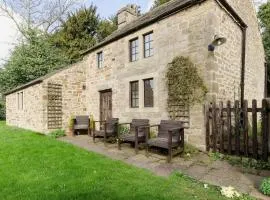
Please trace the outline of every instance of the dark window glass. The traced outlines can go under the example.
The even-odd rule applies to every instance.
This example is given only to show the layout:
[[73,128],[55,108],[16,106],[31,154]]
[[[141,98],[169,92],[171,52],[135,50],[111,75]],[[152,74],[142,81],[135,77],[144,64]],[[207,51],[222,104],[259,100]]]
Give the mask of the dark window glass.
[[17,92],[17,98],[18,108],[19,110],[23,110],[23,106],[24,102],[22,101],[24,101],[23,92],[19,92],[18,94]]
[[138,38],[135,39],[130,41],[130,61],[133,62],[138,60],[139,56],[139,42]]
[[144,35],[144,56],[145,58],[153,56],[154,53],[153,48],[153,33],[149,33],[149,34]]
[[135,82],[130,82],[130,105],[132,108],[136,108],[139,107],[139,82],[137,81],[133,81]]
[[154,90],[154,84],[153,79],[147,79],[145,80],[144,81],[144,106],[147,107],[153,107],[154,105],[154,93],[153,88]]
[[103,66],[103,52],[99,52],[98,54],[97,52],[97,64],[98,68],[102,68]]

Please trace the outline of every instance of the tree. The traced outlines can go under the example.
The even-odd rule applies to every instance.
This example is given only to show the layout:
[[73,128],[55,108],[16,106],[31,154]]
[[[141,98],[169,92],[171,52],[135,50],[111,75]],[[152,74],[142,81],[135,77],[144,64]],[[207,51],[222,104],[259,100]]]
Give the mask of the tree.
[[105,19],[101,20],[98,15],[96,6],[92,5],[87,8],[83,7],[79,9],[75,12],[70,14],[67,19],[62,25],[60,29],[52,36],[52,40],[56,47],[60,48],[64,52],[65,52],[72,62],[76,62],[77,60],[81,59],[81,52],[86,50],[93,46],[98,42],[102,40],[113,32],[117,28],[114,21],[113,22],[114,18],[110,19]]
[[157,7],[161,5],[170,1],[171,0],[155,0],[154,3],[153,7],[152,8],[152,9]]
[[37,30],[32,30],[29,32],[27,32],[27,37],[32,38],[18,45],[12,53],[8,61],[4,64],[4,68],[0,72],[0,93],[3,93],[15,87],[26,83],[57,69],[58,69],[65,65],[69,62],[68,58],[64,55],[56,48],[52,45],[48,39],[47,35]]
[[263,41],[266,54],[266,57],[269,64],[270,60],[270,2],[269,2],[262,4],[259,8],[258,15],[260,22],[260,23],[262,30]]
[[54,32],[65,19],[67,14],[75,7],[77,0],[1,0],[0,5],[0,10],[3,15],[11,19],[15,24],[20,33],[25,37],[29,36],[26,32],[35,29],[41,29],[46,33],[50,33]]

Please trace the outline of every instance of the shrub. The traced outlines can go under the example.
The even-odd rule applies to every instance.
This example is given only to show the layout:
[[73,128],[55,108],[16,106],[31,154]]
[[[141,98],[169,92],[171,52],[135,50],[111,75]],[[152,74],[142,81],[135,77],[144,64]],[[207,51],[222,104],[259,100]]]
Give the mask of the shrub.
[[270,178],[266,178],[268,179],[264,179],[260,187],[261,192],[266,195],[269,196],[270,196]]
[[5,120],[6,119],[5,110],[5,103],[4,102],[0,100],[0,120]]
[[71,116],[69,120],[69,129],[72,129],[74,125],[74,116]]
[[120,125],[119,128],[118,132],[119,130],[119,135],[121,135],[128,134],[129,130],[129,128],[128,127],[124,125]]
[[66,135],[64,130],[58,129],[60,130],[51,131],[53,132],[49,133],[49,136],[53,138],[57,138],[64,137]]

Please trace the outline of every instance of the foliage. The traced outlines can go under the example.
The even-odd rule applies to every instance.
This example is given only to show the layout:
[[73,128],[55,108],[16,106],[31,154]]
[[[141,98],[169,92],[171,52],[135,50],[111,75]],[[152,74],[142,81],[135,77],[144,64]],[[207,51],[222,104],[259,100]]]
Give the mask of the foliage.
[[74,126],[74,116],[72,115],[69,120],[69,125],[68,123],[69,129],[72,129]]
[[261,184],[260,187],[260,191],[264,194],[268,196],[270,196],[270,178],[266,178],[268,179],[264,179]]
[[123,135],[128,134],[130,129],[128,129],[130,128],[124,125],[119,125],[118,127],[118,131],[119,135]]
[[50,199],[56,200],[65,199],[89,200],[100,199],[105,199],[109,200],[116,199],[145,200],[153,199],[158,200],[187,200],[191,199],[204,200],[226,200],[221,195],[217,188],[211,186],[207,189],[203,188],[203,183],[180,176],[173,175],[167,178],[159,177],[147,170],[141,169],[106,157],[74,146],[73,145],[38,135],[31,131],[5,126],[4,122],[0,122],[0,142],[1,162],[0,169],[1,173],[0,188],[4,188],[1,192],[1,199],[25,199],[30,200],[37,199],[41,200]]
[[41,32],[37,30],[32,30],[26,34],[29,34],[29,39],[16,47],[12,53],[8,61],[4,65],[4,69],[0,71],[0,92],[4,92],[18,86],[26,83],[55,70],[58,69],[64,65],[69,62],[66,56],[61,53],[58,49],[54,48],[48,39],[46,35]]
[[93,114],[91,114],[90,117],[90,127],[93,131],[95,124],[95,120]]
[[265,49],[266,55],[269,64],[270,58],[270,3],[269,1],[263,4],[259,7],[258,15],[259,21],[260,19],[260,24],[262,29],[263,41]]
[[102,40],[113,32],[117,27],[113,20],[107,19],[101,20],[97,12],[97,6],[92,5],[87,8],[83,7],[72,13],[68,16],[67,20],[63,23],[61,27],[56,33],[52,35],[51,39],[55,45],[57,47],[61,49],[66,53],[72,62],[76,62],[82,58],[81,53],[86,50],[95,45],[97,42]]
[[157,7],[161,5],[170,1],[171,0],[155,0],[153,5],[152,9]]
[[6,117],[5,112],[6,111],[5,106],[5,101],[1,99],[1,93],[0,95],[0,120],[5,120]]
[[53,138],[57,138],[64,137],[66,135],[64,130],[58,129],[60,130],[56,130],[49,133],[49,136]]
[[189,58],[180,56],[174,58],[171,64],[169,64],[166,76],[166,80],[168,89],[168,110],[171,106],[179,104],[179,102],[184,105],[189,107],[195,104],[195,103],[199,103],[203,101],[205,96],[207,92],[207,89],[202,78],[200,76],[198,72],[197,66],[191,62]]
[[216,161],[217,160],[226,160],[232,165],[240,166],[247,169],[265,170],[270,170],[270,164],[269,162],[265,162],[260,160],[258,160],[251,158],[245,158],[236,156],[226,155],[222,154],[218,152],[214,152],[216,153],[209,153],[209,155],[211,159]]

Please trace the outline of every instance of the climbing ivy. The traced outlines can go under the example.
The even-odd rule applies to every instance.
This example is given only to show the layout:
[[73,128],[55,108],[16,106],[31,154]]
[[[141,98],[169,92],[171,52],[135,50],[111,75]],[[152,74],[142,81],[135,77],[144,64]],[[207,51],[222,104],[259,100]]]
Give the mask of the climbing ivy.
[[166,80],[168,89],[168,109],[170,110],[171,107],[180,104],[186,107],[190,107],[197,103],[201,103],[204,99],[207,92],[207,89],[202,78],[200,76],[198,72],[197,66],[191,62],[189,58],[178,56],[173,59],[172,63],[168,64],[168,68],[166,76]]

